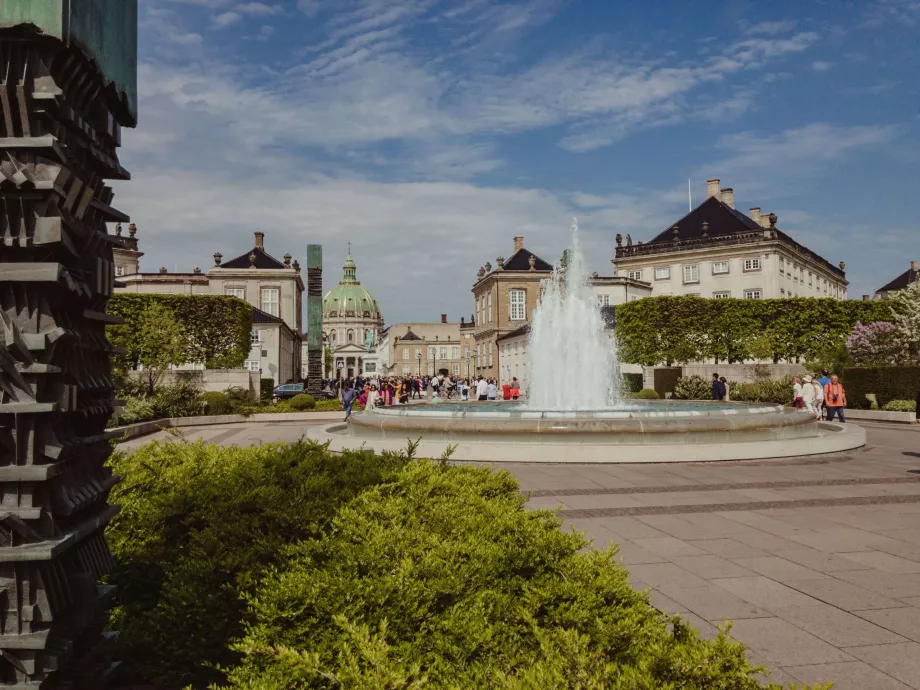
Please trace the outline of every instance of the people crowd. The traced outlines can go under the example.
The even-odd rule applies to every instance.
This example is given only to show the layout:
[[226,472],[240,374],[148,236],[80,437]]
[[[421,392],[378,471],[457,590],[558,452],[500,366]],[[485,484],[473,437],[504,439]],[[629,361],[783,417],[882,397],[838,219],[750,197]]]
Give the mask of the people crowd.
[[[837,375],[829,376],[827,371],[822,371],[819,376],[806,375],[793,377],[792,404],[797,409],[802,409],[810,413],[817,419],[832,421],[836,418],[842,423],[846,423],[844,411],[847,403],[845,390]],[[714,373],[712,379],[712,397],[714,401],[729,401],[729,390],[725,378]]]
[[356,402],[368,412],[373,412],[375,408],[393,405],[409,404],[411,400],[426,399],[430,388],[433,403],[447,400],[470,401],[494,401],[500,399],[508,401],[519,401],[522,395],[520,383],[516,377],[502,385],[500,391],[496,379],[477,377],[474,381],[440,373],[432,376],[377,377],[366,377],[362,376],[323,380],[323,388],[333,393],[342,400],[346,422]]

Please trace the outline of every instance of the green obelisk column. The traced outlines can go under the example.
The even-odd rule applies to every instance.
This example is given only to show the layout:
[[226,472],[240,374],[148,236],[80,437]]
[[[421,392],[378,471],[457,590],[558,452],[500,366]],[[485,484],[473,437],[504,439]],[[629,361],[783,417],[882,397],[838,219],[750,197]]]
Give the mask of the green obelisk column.
[[105,180],[130,178],[117,159],[122,127],[136,124],[137,0],[0,0],[0,490],[3,494],[0,516],[0,577],[4,584],[3,624],[0,633],[0,687],[88,690],[105,687],[111,672],[112,635],[104,632],[114,588],[99,583],[113,564],[103,531],[118,508],[108,504],[109,491],[116,481],[105,463],[111,451],[105,431],[114,400],[106,325],[118,321],[105,313],[114,285],[112,246],[106,223],[130,220],[112,206],[114,195]]
[[323,304],[322,281],[322,245],[308,245],[307,252],[307,313],[308,357],[307,392],[315,396],[322,391],[323,363]]

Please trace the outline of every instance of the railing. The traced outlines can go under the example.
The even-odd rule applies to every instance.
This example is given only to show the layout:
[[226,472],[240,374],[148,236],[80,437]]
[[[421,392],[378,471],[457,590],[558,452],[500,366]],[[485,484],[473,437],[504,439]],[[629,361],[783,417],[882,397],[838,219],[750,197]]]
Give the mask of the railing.
[[616,251],[616,258],[623,258],[655,254],[670,253],[676,250],[682,250],[713,247],[714,246],[733,246],[768,241],[774,239],[773,233],[769,230],[733,234],[683,240],[679,238],[675,241],[665,242],[657,242],[649,244],[639,244],[631,246],[617,246]]

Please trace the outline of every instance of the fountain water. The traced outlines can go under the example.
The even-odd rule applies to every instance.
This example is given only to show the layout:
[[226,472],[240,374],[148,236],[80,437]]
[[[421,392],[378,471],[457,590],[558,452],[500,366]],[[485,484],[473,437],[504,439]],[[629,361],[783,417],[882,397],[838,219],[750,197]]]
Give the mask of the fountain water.
[[589,284],[589,274],[580,245],[577,220],[573,220],[571,245],[555,268],[551,279],[544,282],[542,296],[533,316],[530,337],[530,381],[526,407],[531,409],[577,411],[606,409],[621,405],[619,366],[615,339],[605,333],[605,325],[595,296]]

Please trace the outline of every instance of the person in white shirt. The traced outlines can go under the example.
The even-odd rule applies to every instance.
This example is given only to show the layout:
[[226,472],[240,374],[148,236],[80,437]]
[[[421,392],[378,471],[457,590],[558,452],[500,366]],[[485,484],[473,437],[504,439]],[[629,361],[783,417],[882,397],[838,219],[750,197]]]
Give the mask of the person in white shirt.
[[813,378],[809,375],[803,376],[803,382],[801,385],[801,398],[805,408],[809,412],[813,415],[816,415],[815,405],[816,397],[816,388],[813,384]]
[[497,386],[493,380],[489,379],[487,386],[487,400],[497,400]]
[[480,378],[476,386],[476,393],[478,401],[486,401],[488,393],[488,384],[486,380],[482,378]]
[[370,391],[368,394],[366,403],[365,408],[365,413],[374,413],[379,396],[376,386],[372,386]]
[[803,405],[803,387],[798,376],[793,376],[793,395],[794,399],[793,404],[796,409],[801,409]]

